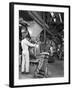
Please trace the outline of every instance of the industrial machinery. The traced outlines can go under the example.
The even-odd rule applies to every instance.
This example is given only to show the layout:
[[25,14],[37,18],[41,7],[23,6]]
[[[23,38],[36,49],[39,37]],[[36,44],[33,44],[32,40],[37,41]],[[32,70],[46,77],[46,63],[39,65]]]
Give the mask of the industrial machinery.
[[33,73],[34,73],[34,77],[37,78],[41,78],[46,77],[47,79],[48,75],[48,63],[49,53],[45,52],[44,52],[40,53],[40,54],[37,58],[36,60],[30,62],[35,65],[36,65],[36,67]]
[[[57,55],[59,58],[57,59],[60,59],[64,57],[63,53],[64,55],[63,49],[61,51],[60,48],[58,52],[57,49],[58,51],[58,45],[61,45],[63,47],[64,29],[64,14],[62,13],[50,12],[46,12],[30,11],[20,11],[19,16],[19,17],[23,17],[23,20],[24,21],[21,21],[22,19],[20,20],[21,22],[20,21],[21,26],[25,26],[25,23],[29,25],[26,25],[27,29],[28,30],[31,37],[31,42],[35,43],[39,46],[35,48],[29,48],[30,54],[30,64],[32,64],[36,66],[34,71],[33,73],[34,77],[48,77],[48,63],[51,59],[52,57]],[[21,30],[19,30],[19,31],[20,36],[19,34],[20,42],[22,37],[21,32]],[[19,50],[21,53],[21,49]],[[21,48],[21,44],[20,47]],[[54,54],[55,53],[57,54]]]

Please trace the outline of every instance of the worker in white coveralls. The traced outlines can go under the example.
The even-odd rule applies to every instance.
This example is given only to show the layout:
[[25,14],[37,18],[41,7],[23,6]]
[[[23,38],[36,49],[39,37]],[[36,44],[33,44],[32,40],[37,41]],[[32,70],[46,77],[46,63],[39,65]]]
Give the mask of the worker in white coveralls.
[[[30,46],[31,47],[35,47],[36,45],[37,44],[33,44],[29,41],[30,39],[30,35],[28,33],[27,35],[28,31],[25,33],[25,32],[23,28],[22,33],[24,33],[26,34],[24,36],[22,42],[21,40],[22,52],[22,63],[21,72],[24,73],[28,74],[29,72],[29,52],[28,47]],[[23,32],[23,31],[24,31],[24,32]]]

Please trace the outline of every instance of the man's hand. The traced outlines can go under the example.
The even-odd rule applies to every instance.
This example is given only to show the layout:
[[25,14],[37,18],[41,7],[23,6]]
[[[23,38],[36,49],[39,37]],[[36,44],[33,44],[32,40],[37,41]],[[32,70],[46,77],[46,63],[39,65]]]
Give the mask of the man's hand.
[[40,46],[37,44],[34,46],[37,48]]

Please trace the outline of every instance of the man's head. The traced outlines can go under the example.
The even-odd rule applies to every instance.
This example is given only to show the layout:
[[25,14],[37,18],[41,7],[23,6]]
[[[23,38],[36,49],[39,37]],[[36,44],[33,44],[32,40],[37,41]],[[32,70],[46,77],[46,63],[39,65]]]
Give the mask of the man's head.
[[23,26],[21,30],[22,35],[22,39],[27,38],[29,41],[31,39],[30,35],[26,27]]
[[27,28],[28,27],[22,26],[21,30],[22,34],[23,32],[27,32]]
[[28,33],[25,38],[28,40],[32,39],[31,38],[29,34],[30,33]]
[[21,29],[22,37],[24,39],[28,33],[27,29],[28,28],[23,26]]

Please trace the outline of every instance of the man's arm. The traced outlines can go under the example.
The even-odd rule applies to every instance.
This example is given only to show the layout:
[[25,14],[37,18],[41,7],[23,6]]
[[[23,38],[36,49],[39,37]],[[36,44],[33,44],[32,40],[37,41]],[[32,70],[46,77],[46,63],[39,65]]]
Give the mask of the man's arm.
[[31,47],[35,47],[37,45],[35,44],[30,43],[27,39],[27,45]]

